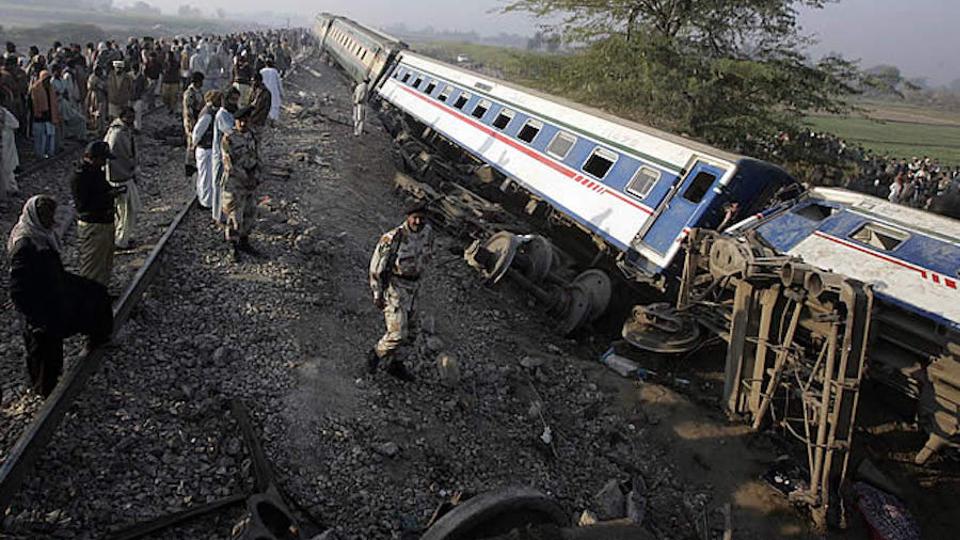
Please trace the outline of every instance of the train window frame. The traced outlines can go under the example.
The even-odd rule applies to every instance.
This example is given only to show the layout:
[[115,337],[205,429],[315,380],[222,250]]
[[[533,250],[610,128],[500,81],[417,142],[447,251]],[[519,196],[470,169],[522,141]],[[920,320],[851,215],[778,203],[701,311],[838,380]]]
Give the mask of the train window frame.
[[467,103],[471,100],[473,96],[468,92],[462,91],[453,105],[455,109],[461,110],[465,107]]
[[[553,157],[554,157],[561,161],[566,159],[578,141],[578,137],[567,132],[563,131],[558,131],[547,145],[546,149],[546,153]],[[569,139],[569,145],[566,150],[562,154],[556,151],[554,147],[555,143],[561,139]]]
[[439,83],[436,79],[431,79],[428,83],[424,90],[425,94],[432,95],[433,91],[436,89],[439,84]]
[[[487,99],[481,99],[475,106],[471,114],[475,119],[482,120],[490,110],[493,105],[492,101]],[[477,112],[482,110],[483,111],[478,114]]]
[[446,85],[441,91],[438,96],[437,99],[442,102],[446,103],[447,101],[453,93],[455,87],[449,86],[451,85]]
[[410,79],[412,72],[408,71],[406,73],[405,72],[401,81],[402,83],[407,84]]
[[412,85],[412,87],[420,89],[419,88],[420,84],[424,81],[424,79],[422,75],[418,74],[417,77]]
[[[591,152],[581,165],[580,170],[585,173],[597,179],[602,180],[607,177],[621,156],[617,153],[602,146],[596,146]],[[602,174],[598,174],[599,171],[589,170],[593,168],[591,165],[597,158],[606,162],[609,162]]]
[[[872,221],[866,221],[849,234],[848,238],[876,250],[887,252],[893,252],[901,246],[910,238],[910,233],[885,224]],[[865,238],[861,236],[865,233],[871,235]],[[888,245],[885,241],[893,241],[892,245]]]
[[[626,191],[632,195],[641,199],[645,199],[649,195],[652,190],[662,178],[662,171],[646,165],[641,165],[634,174],[626,185]],[[642,174],[648,172],[655,173],[655,176],[647,176],[648,179],[644,189],[638,189],[637,184],[640,180]]]
[[[519,140],[527,144],[533,144],[544,128],[544,123],[541,121],[530,117],[521,127],[516,136]],[[534,130],[533,135],[528,139],[523,136],[528,127]]]
[[[497,115],[494,119],[492,123],[493,127],[497,129],[502,131],[507,129],[512,122],[516,116],[515,111],[508,109],[504,108],[499,111]],[[504,118],[507,120],[504,122],[500,121]]]
[[[693,204],[700,204],[713,185],[717,180],[717,175],[711,172],[704,170],[700,170],[683,192],[682,198]],[[706,183],[700,179],[710,177],[710,181]]]

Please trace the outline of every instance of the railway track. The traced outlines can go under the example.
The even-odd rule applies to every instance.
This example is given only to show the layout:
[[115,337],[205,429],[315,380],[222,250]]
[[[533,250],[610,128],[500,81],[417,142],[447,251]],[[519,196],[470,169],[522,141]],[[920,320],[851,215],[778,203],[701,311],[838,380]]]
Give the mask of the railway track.
[[[34,419],[21,436],[0,468],[0,509],[6,509],[18,492],[23,480],[53,436],[67,412],[90,378],[102,365],[107,355],[106,349],[98,348],[85,353],[73,367],[65,373],[54,392],[48,397]],[[156,275],[164,251],[187,214],[197,202],[194,198],[180,211],[154,247],[145,263],[134,276],[113,308],[115,333],[122,327]]]
[[[140,235],[144,242],[138,249],[117,253],[114,271],[114,286],[121,292],[114,304],[115,334],[121,329],[156,275],[164,252],[174,234],[196,202],[191,193],[188,203],[181,203],[180,190],[171,188],[170,176],[161,169],[172,160],[155,155],[164,151],[165,143],[161,135],[169,127],[167,117],[161,117],[141,135],[141,146],[146,146],[152,156],[146,171],[147,181],[141,181],[141,187],[146,193],[157,194],[144,208]],[[21,399],[12,412],[5,410],[3,431],[21,434],[14,444],[6,438],[0,454],[0,510],[8,508],[37,460],[56,433],[59,426],[91,377],[100,369],[109,353],[102,349],[79,352],[78,347],[69,342],[65,346],[65,368],[63,377],[54,392],[41,404],[38,399]],[[64,203],[70,199],[66,188],[60,179],[85,145],[69,145],[50,159],[28,163],[21,174],[21,188],[28,194],[48,192]],[[57,217],[68,248],[62,257],[68,266],[73,259],[72,242],[68,240],[76,216],[71,204],[60,204],[66,211]],[[7,342],[7,355],[0,354],[0,359],[9,375],[19,363],[19,342],[12,331]],[[147,113],[152,116],[163,107],[157,107]],[[178,207],[171,221],[165,218]],[[8,303],[7,318],[12,312],[12,305]],[[171,154],[179,153],[180,149],[168,149]],[[7,209],[15,217],[17,208]],[[148,141],[151,130],[157,134]],[[152,233],[162,225],[162,232]],[[119,289],[117,281],[126,283]]]

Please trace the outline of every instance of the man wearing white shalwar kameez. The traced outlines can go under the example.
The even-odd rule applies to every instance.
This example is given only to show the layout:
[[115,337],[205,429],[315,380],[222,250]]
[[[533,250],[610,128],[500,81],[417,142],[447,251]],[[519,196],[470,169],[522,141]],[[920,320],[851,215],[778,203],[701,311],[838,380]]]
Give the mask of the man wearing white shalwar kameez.
[[213,149],[214,133],[215,129],[214,125],[221,98],[220,92],[208,90],[204,96],[205,106],[199,114],[193,130],[191,139],[195,148],[194,152],[197,170],[196,191],[199,205],[210,210],[213,204],[214,190]]
[[267,66],[260,71],[264,84],[271,93],[271,107],[269,115],[269,119],[275,121],[279,119],[283,96],[281,79],[279,73],[275,68],[272,60],[268,60],[266,64]]
[[16,146],[15,132],[19,127],[19,120],[7,109],[0,105],[0,201],[6,198],[9,193],[15,193],[19,191],[14,171],[19,164],[19,158]]
[[224,136],[233,132],[235,124],[234,113],[239,109],[240,92],[232,87],[228,87],[223,94],[222,106],[215,116],[212,155],[213,181],[212,212],[213,219],[218,223],[224,223],[221,207],[222,186],[224,166],[221,143]]

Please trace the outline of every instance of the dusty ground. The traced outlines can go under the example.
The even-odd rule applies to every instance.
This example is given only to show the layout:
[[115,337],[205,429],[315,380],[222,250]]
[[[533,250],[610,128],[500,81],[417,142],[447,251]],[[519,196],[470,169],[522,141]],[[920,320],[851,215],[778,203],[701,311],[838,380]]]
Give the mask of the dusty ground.
[[[250,462],[228,409],[230,399],[241,399],[249,405],[281,487],[300,508],[307,533],[333,526],[346,538],[392,538],[423,526],[436,506],[458,490],[477,492],[507,485],[530,485],[555,496],[571,515],[597,507],[594,495],[611,479],[643,478],[647,508],[645,523],[654,538],[719,538],[721,522],[718,509],[732,502],[735,539],[813,538],[802,518],[757,479],[777,454],[771,442],[668,387],[625,381],[596,363],[596,343],[560,339],[524,295],[509,287],[486,288],[444,238],[422,292],[420,314],[424,331],[418,345],[417,384],[362,374],[363,356],[383,330],[383,319],[371,304],[366,282],[368,256],[381,233],[400,222],[404,202],[392,192],[388,137],[376,126],[359,141],[347,127],[315,116],[284,117],[282,129],[270,131],[265,152],[269,165],[291,168],[290,180],[268,179],[262,187],[261,218],[254,241],[263,254],[234,265],[206,214],[194,211],[175,238],[162,275],[122,333],[108,366],[92,380],[3,524],[17,538],[99,538],[118,527],[251,489]],[[321,102],[329,117],[348,117],[349,92],[332,70],[314,63],[320,78],[304,70],[287,83],[300,102]],[[240,515],[235,509],[160,538],[227,538]],[[442,351],[459,358],[462,382],[453,389],[440,385],[434,361]],[[552,448],[538,442],[547,425],[555,435]],[[714,390],[699,383],[685,393],[708,393]],[[541,367],[523,367],[524,357],[536,359]],[[542,403],[542,417],[530,411],[533,403]]]

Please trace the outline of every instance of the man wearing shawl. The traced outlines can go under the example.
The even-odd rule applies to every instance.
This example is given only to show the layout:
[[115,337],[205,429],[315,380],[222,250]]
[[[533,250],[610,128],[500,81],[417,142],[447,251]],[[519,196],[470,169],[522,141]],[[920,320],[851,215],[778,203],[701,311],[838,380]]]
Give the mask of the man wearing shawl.
[[264,68],[260,70],[263,81],[263,83],[271,93],[271,107],[269,115],[270,120],[275,121],[279,119],[283,96],[282,85],[279,73],[275,68],[273,60],[268,59]]
[[33,390],[46,398],[53,390],[60,377],[63,361],[63,339],[78,333],[86,335],[91,348],[109,341],[113,328],[113,316],[106,288],[98,283],[64,271],[60,257],[60,242],[55,231],[56,202],[46,194],[29,198],[23,208],[19,220],[12,230],[7,243],[7,249],[10,262],[10,297],[23,321],[22,329],[26,352],[27,370]]
[[51,74],[46,70],[42,70],[30,89],[33,117],[33,125],[34,149],[37,157],[43,159],[50,157],[55,153],[56,142],[55,137],[56,131],[54,126],[60,124],[61,120],[57,96],[51,84]]
[[108,145],[114,158],[107,163],[106,171],[107,179],[114,188],[124,188],[123,194],[116,199],[115,243],[119,249],[129,249],[132,244],[134,231],[141,206],[141,200],[137,182],[137,175],[139,171],[139,164],[134,132],[135,111],[130,107],[126,107],[120,112],[120,117],[111,123],[104,140]]

